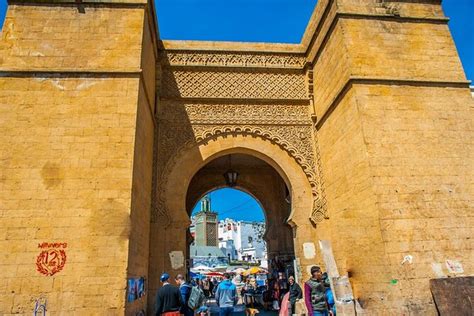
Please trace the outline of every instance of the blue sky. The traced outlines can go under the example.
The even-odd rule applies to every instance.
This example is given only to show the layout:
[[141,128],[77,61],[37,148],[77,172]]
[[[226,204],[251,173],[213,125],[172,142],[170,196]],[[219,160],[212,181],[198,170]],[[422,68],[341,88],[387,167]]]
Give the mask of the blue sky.
[[165,39],[181,39],[229,41],[299,43],[315,5],[316,0],[177,0],[155,0],[161,36]]
[[[185,39],[192,40],[241,41],[299,43],[317,0],[176,0],[155,0],[157,9],[158,20],[161,38],[181,40]],[[451,18],[449,26],[462,61],[465,72],[469,80],[474,80],[474,0],[443,0],[443,8],[446,15]]]
[[[264,214],[262,209],[256,200],[251,196],[244,192],[238,190],[227,188],[214,191],[209,194],[211,199],[211,207],[213,211],[218,212],[218,218],[220,219],[231,218],[239,220],[264,221]],[[193,215],[200,210],[200,203],[197,203],[193,210]]]

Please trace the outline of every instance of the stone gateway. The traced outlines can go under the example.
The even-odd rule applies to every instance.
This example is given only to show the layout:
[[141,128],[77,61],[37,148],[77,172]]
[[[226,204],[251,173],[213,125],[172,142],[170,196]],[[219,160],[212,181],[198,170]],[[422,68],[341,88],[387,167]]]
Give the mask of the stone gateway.
[[[40,303],[53,315],[135,315],[141,311],[150,314],[162,272],[185,273],[189,255],[189,215],[196,202],[210,190],[226,186],[221,175],[230,165],[240,173],[237,188],[254,196],[265,210],[269,257],[294,256],[301,281],[308,279],[308,269],[316,263],[328,271],[336,287],[342,283],[350,301],[338,305],[338,314],[397,315],[437,315],[437,310],[430,289],[430,280],[474,274],[473,247],[474,103],[439,0],[319,0],[300,44],[164,41],[158,36],[154,2],[143,0],[10,0],[0,42],[0,279],[0,315],[31,314]],[[140,280],[140,295],[128,293],[135,280]]]

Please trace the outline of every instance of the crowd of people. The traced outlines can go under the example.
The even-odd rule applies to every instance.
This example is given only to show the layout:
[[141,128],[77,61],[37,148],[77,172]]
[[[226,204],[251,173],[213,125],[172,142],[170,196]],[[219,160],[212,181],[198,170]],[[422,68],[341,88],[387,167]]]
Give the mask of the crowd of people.
[[202,280],[200,279],[195,279],[191,281],[193,285],[200,287],[201,289],[204,293],[206,297],[213,297],[215,294],[215,290],[216,290],[219,283],[220,283],[217,277],[212,277],[214,278],[207,278]]
[[157,292],[155,310],[155,316],[180,316],[207,315],[206,298],[214,297],[219,308],[219,316],[230,316],[240,299],[248,307],[254,307],[260,305],[267,310],[277,310],[281,316],[296,314],[296,303],[303,299],[309,316],[323,316],[336,315],[333,297],[327,275],[317,266],[312,266],[311,271],[311,277],[304,284],[304,290],[296,283],[293,274],[287,278],[281,271],[276,278],[265,279],[264,284],[259,285],[254,277],[250,276],[243,280],[237,277],[232,280],[230,273],[224,273],[222,280],[215,278],[210,279],[186,281],[183,275],[179,274],[175,277],[176,287],[169,282],[170,277],[166,272],[160,278],[163,285]]

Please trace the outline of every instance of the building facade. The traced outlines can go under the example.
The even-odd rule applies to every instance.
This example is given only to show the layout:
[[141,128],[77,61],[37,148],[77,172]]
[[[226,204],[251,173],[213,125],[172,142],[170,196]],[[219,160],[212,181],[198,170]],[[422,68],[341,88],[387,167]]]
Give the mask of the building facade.
[[193,272],[225,271],[229,265],[229,259],[223,251],[219,247],[213,246],[204,246],[190,245],[190,264],[188,268]]
[[[344,283],[351,304],[338,305],[338,313],[380,315],[437,315],[437,306],[431,291],[435,279],[447,284],[473,276],[474,188],[472,160],[474,132],[473,119],[474,102],[439,0],[319,0],[300,44],[164,41],[159,38],[154,1],[140,0],[28,0],[10,0],[0,40],[0,266],[0,314],[32,314],[36,302],[47,302],[48,313],[66,315],[133,315],[145,311],[151,314],[161,272],[184,273],[189,255],[188,222],[193,205],[207,192],[225,186],[222,177],[230,162],[239,175],[236,187],[256,196],[266,213],[268,255],[280,252],[293,254],[300,281],[308,278],[311,265],[320,264],[337,284]],[[127,292],[135,280],[146,280],[146,291],[128,301]]]
[[227,218],[224,220],[219,221],[218,231],[219,241],[219,246],[231,260],[247,261],[252,262],[266,262],[267,257],[266,244],[264,240],[265,226],[265,222],[237,221]]

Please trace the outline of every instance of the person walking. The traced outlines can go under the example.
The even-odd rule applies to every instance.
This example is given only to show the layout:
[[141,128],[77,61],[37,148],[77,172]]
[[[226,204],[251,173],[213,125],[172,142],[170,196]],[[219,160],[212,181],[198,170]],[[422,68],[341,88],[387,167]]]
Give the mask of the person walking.
[[210,290],[209,292],[210,287],[209,280],[207,278],[202,281],[203,287],[203,291],[206,297],[210,297]]
[[229,273],[224,273],[224,280],[218,285],[215,296],[216,302],[219,307],[219,316],[229,316],[233,312],[234,308],[237,303],[237,293],[236,286],[231,282]]
[[295,280],[294,276],[289,276],[288,280],[289,282],[289,301],[291,309],[291,314],[296,314],[296,308],[295,310],[296,301],[302,298],[302,292],[301,288],[295,281]]
[[278,281],[279,280],[275,280],[273,284],[272,293],[273,300],[272,303],[272,309],[276,311],[280,310],[280,300],[279,302],[280,296],[280,287]]
[[277,281],[279,285],[280,291],[280,296],[279,300],[281,301],[282,297],[288,292],[288,282],[286,278],[285,273],[281,272],[279,272],[278,275],[278,279]]
[[179,287],[181,298],[182,304],[180,309],[180,313],[185,316],[192,316],[194,315],[194,311],[188,306],[188,302],[190,297],[192,288],[190,284],[187,283],[183,275],[179,274],[175,277],[175,281]]
[[330,314],[332,315],[328,308],[325,291],[325,285],[321,275],[323,275],[321,269],[317,266],[312,266],[310,272],[311,270],[311,278],[306,282],[304,286],[305,296],[305,303],[308,310],[308,315],[313,316],[327,316]]
[[212,279],[208,280],[209,282],[209,298],[213,297],[214,293],[215,294],[214,292],[215,288],[214,290],[214,285],[215,285],[213,280]]
[[170,277],[168,273],[163,273],[160,278],[160,280],[163,284],[161,288],[157,292],[155,308],[155,316],[180,316],[180,309],[183,303],[181,298],[181,294],[179,288],[168,283]]
[[264,308],[266,311],[269,310],[272,303],[272,290],[270,284],[269,279],[265,279],[265,288],[263,294]]

